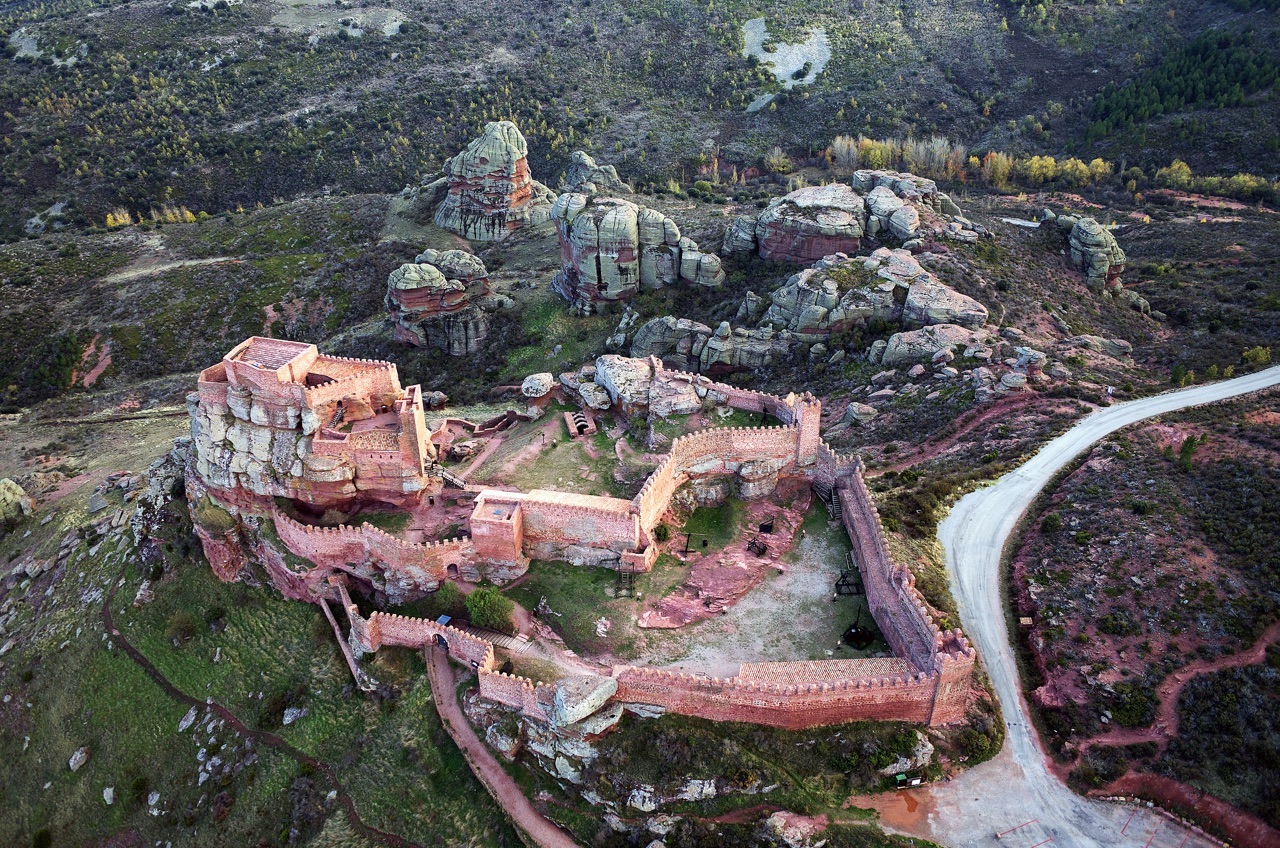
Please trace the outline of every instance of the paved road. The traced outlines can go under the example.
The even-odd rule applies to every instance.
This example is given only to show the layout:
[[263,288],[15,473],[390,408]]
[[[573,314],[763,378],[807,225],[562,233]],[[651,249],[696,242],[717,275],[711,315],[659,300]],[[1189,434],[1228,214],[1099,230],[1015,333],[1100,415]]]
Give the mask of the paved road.
[[925,791],[889,796],[875,803],[888,826],[954,846],[995,845],[995,833],[1035,819],[1034,823],[1000,839],[1000,845],[1027,848],[1048,839],[1052,845],[1079,848],[1163,846],[1188,848],[1212,844],[1143,809],[1130,821],[1133,808],[1081,798],[1069,790],[1047,767],[1046,756],[1029,721],[1007,628],[1001,588],[1000,559],[1004,547],[1024,511],[1060,468],[1109,433],[1152,416],[1249,393],[1280,384],[1279,366],[1253,374],[1112,406],[1093,413],[1047,445],[1023,466],[959,501],[938,529],[946,555],[948,573],[965,631],[980,652],[1001,703],[1008,728],[1006,746],[999,757]]

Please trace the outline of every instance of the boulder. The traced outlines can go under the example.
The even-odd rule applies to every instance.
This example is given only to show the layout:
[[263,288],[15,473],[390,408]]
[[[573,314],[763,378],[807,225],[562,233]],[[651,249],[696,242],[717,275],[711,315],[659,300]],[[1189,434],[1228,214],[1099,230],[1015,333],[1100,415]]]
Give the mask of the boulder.
[[521,392],[525,397],[538,398],[546,396],[554,387],[556,383],[555,377],[549,371],[528,375],[521,384]]
[[889,338],[880,361],[884,366],[893,367],[916,362],[925,363],[931,362],[935,354],[941,350],[953,350],[958,346],[970,345],[982,334],[954,324],[939,324],[915,330],[895,334]]
[[653,319],[641,326],[634,336],[630,353],[634,357],[658,356],[668,366],[677,370],[711,374],[720,374],[762,367],[787,354],[790,342],[777,336],[770,326],[754,330],[742,328],[732,329],[728,322],[722,322],[714,331],[706,325],[686,319],[665,316]]
[[562,678],[556,681],[554,688],[550,718],[553,724],[563,726],[582,721],[602,707],[617,692],[617,680],[610,677],[584,674]]
[[841,420],[841,424],[851,424],[853,423],[864,424],[868,423],[878,415],[878,410],[869,405],[857,402],[852,402],[846,410]]
[[874,321],[916,327],[934,324],[957,324],[976,329],[984,324],[988,316],[987,310],[978,302],[949,288],[928,271],[906,250],[879,248],[867,258],[850,258],[840,254],[827,257],[791,278],[771,295],[771,303],[761,322],[784,327],[800,341],[815,342],[853,327],[864,327]]
[[90,755],[90,751],[88,747],[81,747],[75,751],[69,760],[68,766],[72,772],[76,772],[88,762]]
[[882,222],[887,224],[892,215],[904,207],[904,201],[898,197],[891,188],[881,185],[870,190],[865,199],[868,214],[879,218]]
[[632,187],[620,179],[614,166],[610,165],[598,165],[590,155],[583,151],[575,151],[572,155],[572,162],[566,173],[564,184],[561,188],[562,192],[576,192],[588,195],[599,193],[633,192]]
[[889,219],[889,227],[894,236],[904,242],[915,239],[920,223],[920,217],[918,211],[912,206],[904,205],[892,214]]
[[1126,257],[1112,233],[1091,217],[1084,217],[1075,221],[1068,238],[1071,264],[1086,275],[1086,282],[1091,288],[1100,289],[1117,282],[1125,267]]
[[560,195],[551,209],[551,217],[559,235],[562,265],[552,284],[553,289],[572,304],[627,299],[641,288],[656,289],[680,282],[717,287],[724,281],[725,275],[718,257],[700,250],[696,242],[680,236],[679,225],[659,212],[616,197],[589,196],[573,192]]
[[490,122],[481,137],[472,141],[466,149],[448,161],[442,179],[426,187],[425,194],[432,199],[442,194],[434,212],[434,221],[439,226],[474,241],[499,241],[518,229],[546,222],[555,193],[531,178],[527,161],[527,142],[515,124],[509,121]]
[[585,405],[594,410],[601,411],[609,409],[612,404],[611,396],[605,388],[593,382],[587,382],[580,385],[578,392]]
[[597,358],[594,382],[606,390],[612,402],[619,404],[627,413],[648,405],[650,387],[653,377],[652,367],[647,360],[623,357],[618,355],[608,354]]
[[489,334],[493,304],[489,296],[489,283],[487,270],[480,258],[460,250],[428,250],[416,258],[415,262],[403,265],[389,275],[385,304],[393,323],[393,333],[398,340],[420,347],[436,348],[454,356],[472,355],[480,351]]
[[[825,186],[803,188],[773,200],[757,219],[754,233],[761,258],[780,261],[809,263],[836,252],[853,253],[859,248],[865,231],[867,211],[863,198],[845,184],[835,183]],[[745,235],[747,228],[736,221],[730,229]],[[725,236],[736,248],[744,243],[736,234],[731,238]]]
[[756,234],[757,218],[753,216],[738,216],[726,228],[721,251],[725,255],[745,254],[754,253],[757,248],[757,238]]
[[31,514],[34,508],[34,502],[17,482],[9,478],[2,478],[0,482],[0,529],[10,525]]
[[944,323],[961,325],[973,329],[981,327],[988,318],[988,310],[974,299],[955,291],[928,274],[913,281],[910,286],[903,307],[902,322],[908,326],[925,326]]

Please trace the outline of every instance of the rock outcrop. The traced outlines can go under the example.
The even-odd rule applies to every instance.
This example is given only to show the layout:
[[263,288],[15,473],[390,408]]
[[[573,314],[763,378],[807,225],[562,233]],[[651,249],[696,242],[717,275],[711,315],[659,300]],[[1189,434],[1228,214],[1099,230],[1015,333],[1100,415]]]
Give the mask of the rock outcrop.
[[1101,289],[1117,282],[1125,267],[1126,257],[1112,233],[1091,217],[1085,217],[1077,220],[1071,228],[1068,240],[1069,251],[1072,265],[1086,275],[1086,282],[1090,288]]
[[[837,252],[854,253],[860,246],[865,230],[867,213],[865,201],[846,184],[834,183],[826,186],[803,188],[772,201],[756,220],[754,231],[756,249],[762,258],[780,261],[808,263]],[[735,222],[730,228],[731,238],[727,240],[726,249],[739,249],[748,242],[746,224]]]
[[474,241],[500,241],[519,228],[546,222],[555,195],[550,189],[532,179],[527,162],[527,142],[515,124],[508,120],[488,123],[483,135],[446,163],[444,175],[423,188],[420,199],[434,209],[434,221],[439,226]]
[[439,348],[454,357],[478,353],[490,332],[490,313],[497,307],[489,295],[488,272],[479,258],[460,250],[427,250],[412,263],[403,265],[389,275],[385,304],[394,324],[393,331],[397,340],[420,347]]
[[[908,245],[926,232],[950,233],[943,217],[960,217],[960,209],[929,180],[910,174],[889,171],[861,170],[854,173],[849,186],[841,183],[799,189],[773,201],[757,217],[740,216],[727,226],[721,250],[726,256],[757,251],[762,258],[806,264],[835,253],[855,253],[866,238],[882,241],[889,236]],[[956,225],[953,232],[965,232],[977,239],[971,223],[964,221],[968,228]]]
[[621,180],[614,166],[610,165],[598,165],[590,155],[583,151],[574,151],[572,159],[572,163],[566,173],[564,184],[561,188],[562,192],[574,192],[591,196],[600,193],[613,194],[619,192],[632,193],[632,187]]
[[949,288],[921,266],[909,252],[901,249],[879,248],[867,258],[851,258],[841,254],[826,257],[811,268],[794,275],[775,293],[761,321],[789,331],[800,341],[821,342],[830,335],[877,321],[916,327],[938,324],[958,324],[972,328],[980,327],[987,320],[987,310],[978,302]]
[[707,286],[720,286],[726,278],[718,256],[700,251],[697,243],[681,236],[678,224],[658,211],[614,197],[590,197],[580,193],[572,192],[561,195],[552,207],[551,216],[559,234],[563,268],[553,281],[553,289],[575,306],[629,298],[641,288],[655,289],[681,282]]
[[723,322],[714,330],[703,323],[667,316],[650,320],[640,327],[632,340],[631,357],[658,356],[669,367],[679,370],[715,375],[764,367],[788,355],[793,339],[789,333],[776,333],[768,326],[758,329],[732,328],[728,322]]
[[0,482],[0,532],[31,513],[34,507],[34,502],[17,482],[9,478],[2,478]]
[[897,333],[891,336],[876,363],[889,367],[915,363],[930,363],[942,351],[952,352],[957,348],[968,348],[986,337],[985,332],[972,330],[953,324],[940,324],[915,330]]
[[561,726],[571,724],[581,721],[599,710],[617,692],[617,679],[595,675],[577,675],[558,679],[555,683],[550,717],[552,724]]

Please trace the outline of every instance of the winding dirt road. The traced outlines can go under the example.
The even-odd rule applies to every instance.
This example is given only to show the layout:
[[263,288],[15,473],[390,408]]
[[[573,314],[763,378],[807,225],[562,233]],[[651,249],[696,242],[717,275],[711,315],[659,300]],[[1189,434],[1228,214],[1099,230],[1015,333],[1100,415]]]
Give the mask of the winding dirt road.
[[[1039,844],[1080,848],[1191,848],[1216,844],[1186,830],[1153,811],[1092,800],[1076,795],[1054,775],[1028,716],[1006,622],[1001,573],[1001,552],[1025,510],[1058,470],[1107,434],[1146,418],[1254,392],[1280,384],[1279,366],[1254,374],[1120,404],[1094,412],[1048,444],[1023,466],[959,501],[939,527],[939,538],[945,549],[948,573],[965,631],[979,651],[1001,703],[1007,727],[1006,745],[999,756],[944,783],[870,800],[887,828],[953,846],[998,845],[1026,848]],[[1018,827],[998,841],[994,834]]]

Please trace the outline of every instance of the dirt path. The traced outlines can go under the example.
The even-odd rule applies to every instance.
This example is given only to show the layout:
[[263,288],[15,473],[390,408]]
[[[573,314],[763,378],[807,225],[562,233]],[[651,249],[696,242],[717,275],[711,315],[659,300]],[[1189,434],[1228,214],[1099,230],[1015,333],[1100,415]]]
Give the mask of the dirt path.
[[[1254,374],[1111,406],[1088,415],[1063,434],[1046,444],[1034,457],[995,483],[961,498],[939,528],[939,539],[945,550],[949,578],[965,630],[977,648],[1002,706],[1007,731],[1005,747],[997,757],[947,781],[878,800],[874,805],[884,813],[883,822],[896,830],[954,846],[991,845],[995,834],[1031,820],[1053,845],[1077,848],[1157,848],[1203,848],[1214,843],[1171,822],[1154,810],[1108,803],[1075,795],[1052,771],[1029,716],[1008,631],[1001,565],[1003,549],[1025,510],[1058,470],[1109,433],[1152,416],[1254,392],[1280,384],[1280,366]],[[1006,838],[1002,843],[1031,846]]]
[[466,759],[475,775],[518,828],[540,848],[577,848],[577,843],[538,812],[512,777],[503,769],[466,720],[457,701],[455,679],[445,652],[429,649],[430,653],[427,664],[435,705],[447,731]]
[[124,581],[125,569],[122,570],[102,604],[101,613],[106,629],[118,647],[138,665],[171,698],[186,705],[210,710],[241,734],[257,743],[273,748],[322,774],[335,791],[337,799],[343,807],[354,830],[363,837],[399,848],[424,848],[418,844],[391,833],[369,826],[362,821],[351,798],[331,765],[306,755],[275,734],[248,728],[230,710],[211,699],[197,699],[177,688],[115,627],[111,610],[117,591]]
[[117,283],[152,275],[179,268],[216,264],[227,262],[242,262],[243,260],[237,257],[224,256],[198,259],[191,259],[164,261],[151,257],[137,260],[122,270],[109,275],[102,280],[107,283]]
[[1080,746],[1081,750],[1098,745],[1114,746],[1153,741],[1163,750],[1178,731],[1177,703],[1181,690],[1196,677],[1202,675],[1225,669],[1251,665],[1262,662],[1268,645],[1280,640],[1280,621],[1266,628],[1253,645],[1234,654],[1212,660],[1197,660],[1169,674],[1157,687],[1158,705],[1155,719],[1149,728],[1118,728],[1107,733],[1097,735],[1083,741]]

